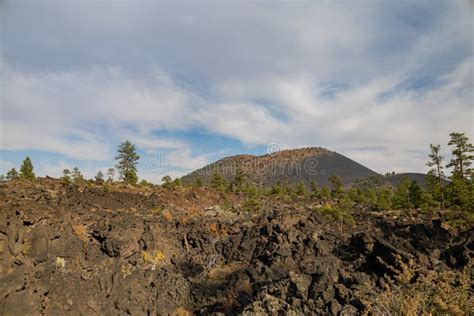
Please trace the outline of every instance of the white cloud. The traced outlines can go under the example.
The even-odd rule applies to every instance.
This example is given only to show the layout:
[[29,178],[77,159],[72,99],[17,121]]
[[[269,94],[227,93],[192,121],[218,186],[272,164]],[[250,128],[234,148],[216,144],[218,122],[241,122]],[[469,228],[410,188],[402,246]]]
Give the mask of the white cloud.
[[[203,99],[171,82],[169,78],[165,76],[165,85],[155,90],[164,81],[161,76],[157,82],[133,82],[120,71],[94,69],[91,73],[87,72],[47,75],[19,74],[9,69],[6,78],[8,82],[4,99],[2,132],[4,136],[1,145],[2,149],[36,149],[57,152],[76,159],[108,160],[112,155],[111,137],[115,140],[130,138],[141,148],[165,148],[179,150],[189,165],[200,165],[201,157],[193,158],[188,144],[178,139],[154,137],[153,131],[158,128],[181,130],[188,128],[201,128],[219,134],[238,139],[247,144],[264,144],[276,140],[289,147],[305,145],[323,145],[343,152],[348,148],[358,148],[385,146],[394,148],[401,154],[389,156],[401,160],[407,151],[426,148],[429,142],[438,142],[455,129],[472,133],[472,93],[470,89],[473,72],[472,60],[468,60],[439,80],[443,83],[435,89],[424,92],[398,91],[385,100],[378,100],[380,95],[398,85],[402,78],[379,78],[367,84],[347,89],[328,99],[319,96],[310,89],[318,84],[310,78],[296,80],[260,78],[248,85],[232,83],[225,88],[220,99],[226,99],[232,89],[230,100],[240,99],[244,103],[225,103]],[[366,164],[386,169],[398,164],[380,157],[375,161],[360,159]],[[272,100],[272,107],[250,101],[256,99]],[[87,95],[70,99],[75,90],[87,91]],[[226,82],[216,87],[215,91],[221,91]],[[413,159],[412,168],[420,163]],[[279,118],[275,111],[283,114],[284,118]],[[63,106],[69,102],[73,106]]]
[[[86,159],[105,160],[111,157],[112,147],[108,144],[121,136],[135,138],[139,145],[146,148],[151,146],[172,148],[183,147],[182,142],[170,139],[154,139],[148,134],[155,128],[185,128],[189,121],[185,119],[190,107],[193,96],[170,84],[170,79],[161,75],[153,77],[154,82],[148,83],[132,81],[116,68],[95,69],[61,73],[24,73],[12,68],[5,68],[2,78],[5,85],[2,110],[2,135],[1,148],[9,150],[18,149],[36,149],[57,152],[76,159]],[[127,128],[131,126],[132,132]]]
[[[335,98],[326,99],[310,93],[310,87],[315,83],[302,81],[295,91],[306,91],[298,94],[274,93],[283,86],[277,82],[273,86],[267,78],[262,78],[248,85],[248,92],[245,84],[236,85],[223,83],[219,88],[225,87],[223,93],[229,93],[235,98],[236,94],[244,100],[249,100],[257,98],[270,99],[279,106],[280,111],[287,114],[287,120],[277,120],[257,104],[249,105],[247,112],[245,107],[235,107],[235,111],[247,114],[239,115],[225,115],[218,111],[215,115],[221,117],[220,124],[224,128],[218,132],[246,141],[250,140],[262,144],[277,139],[288,147],[307,145],[323,145],[342,152],[381,172],[389,170],[404,171],[423,171],[425,157],[418,152],[426,152],[429,143],[447,144],[449,133],[453,131],[465,131],[472,139],[473,133],[472,103],[473,98],[472,81],[474,74],[472,59],[468,59],[448,74],[438,79],[442,83],[434,89],[426,91],[418,91],[398,89],[385,100],[380,100],[380,95],[397,87],[403,79],[402,74],[379,78],[372,82],[342,91]],[[256,111],[262,111],[262,117],[252,120]],[[381,148],[382,150],[367,151],[363,148]],[[294,104],[308,105],[295,108]]]
[[[473,135],[473,98],[472,19],[463,2],[416,3],[364,2],[357,6],[336,2],[266,4],[208,3],[197,5],[190,3],[145,3],[145,10],[124,2],[111,5],[84,3],[54,6],[29,4],[10,5],[4,34],[5,48],[2,64],[1,150],[35,149],[59,153],[77,160],[112,161],[116,144],[127,138],[148,152],[146,159],[166,149],[165,163],[171,167],[169,173],[188,172],[183,166],[201,166],[209,161],[209,156],[192,154],[198,143],[175,137],[161,137],[159,131],[191,131],[196,129],[237,139],[248,145],[262,145],[276,140],[288,148],[299,146],[324,146],[341,152],[378,171],[423,171],[424,165],[423,152],[430,142],[446,145],[449,132],[457,130]],[[140,169],[145,178],[161,180],[161,176],[144,167]],[[57,166],[43,167],[44,172],[56,172]]]

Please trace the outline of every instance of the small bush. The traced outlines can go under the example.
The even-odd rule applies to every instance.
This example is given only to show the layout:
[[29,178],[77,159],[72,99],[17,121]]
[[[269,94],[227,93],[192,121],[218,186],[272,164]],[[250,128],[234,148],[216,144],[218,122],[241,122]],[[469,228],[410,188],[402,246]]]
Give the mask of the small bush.
[[160,250],[156,250],[154,251],[144,251],[142,252],[142,256],[144,263],[151,267],[151,271],[156,269],[156,265],[161,262],[165,259],[165,257],[164,253]]
[[466,211],[450,210],[451,211],[446,211],[444,215],[442,216],[443,220],[444,223],[451,228],[456,229],[473,229],[474,227],[474,213]]
[[331,219],[335,221],[337,221],[339,230],[342,231],[343,225],[346,224],[350,225],[355,224],[355,220],[350,212],[344,209],[339,206],[329,206],[329,205],[318,209],[319,212],[327,216]]
[[152,188],[154,187],[153,183],[150,182],[146,180],[142,179],[139,183],[139,185],[138,183],[139,187],[148,187]]
[[221,174],[217,173],[213,173],[211,177],[210,184],[211,187],[216,190],[222,193],[226,191],[228,187],[227,181],[225,179]]
[[246,212],[253,212],[253,213],[261,211],[262,207],[262,206],[258,198],[254,197],[248,197],[245,201],[242,206],[242,209]]
[[162,182],[163,182],[161,186],[166,189],[174,190],[178,187],[181,186],[181,182],[180,179],[176,178],[174,181],[169,175],[167,175],[162,178]]

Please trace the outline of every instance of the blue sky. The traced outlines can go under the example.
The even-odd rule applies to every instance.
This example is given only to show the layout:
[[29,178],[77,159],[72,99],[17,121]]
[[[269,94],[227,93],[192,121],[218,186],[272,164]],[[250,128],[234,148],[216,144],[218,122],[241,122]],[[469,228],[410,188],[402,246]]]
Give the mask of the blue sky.
[[473,7],[471,1],[359,1],[356,6],[353,1],[152,1],[5,1],[1,3],[1,100],[0,174],[13,166],[18,167],[26,154],[31,157],[39,175],[59,176],[64,168],[79,166],[88,177],[113,165],[116,148],[122,140],[129,139],[137,145],[141,157],[138,176],[158,183],[164,174],[178,176],[225,156],[241,153],[265,154],[269,145],[284,148],[320,146],[337,151],[379,172],[426,171],[425,162],[429,143],[441,143],[448,159],[448,133],[461,130],[473,139],[474,70],[473,57]]

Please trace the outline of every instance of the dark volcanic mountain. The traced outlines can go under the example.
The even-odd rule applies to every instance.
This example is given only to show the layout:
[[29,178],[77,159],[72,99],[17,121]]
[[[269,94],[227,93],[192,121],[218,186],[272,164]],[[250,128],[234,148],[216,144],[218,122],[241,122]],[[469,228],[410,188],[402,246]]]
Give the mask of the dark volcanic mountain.
[[182,183],[193,183],[198,177],[206,184],[214,173],[218,173],[224,176],[228,182],[234,179],[237,170],[241,169],[247,176],[248,180],[266,186],[270,186],[278,182],[283,183],[295,184],[300,181],[304,181],[308,185],[313,180],[317,182],[320,187],[328,184],[328,178],[333,174],[337,175],[345,185],[352,184],[355,180],[378,175],[376,172],[338,153],[322,148],[305,148],[281,151],[274,154],[268,154],[260,156],[248,155],[240,155],[224,158],[191,173],[182,178]]

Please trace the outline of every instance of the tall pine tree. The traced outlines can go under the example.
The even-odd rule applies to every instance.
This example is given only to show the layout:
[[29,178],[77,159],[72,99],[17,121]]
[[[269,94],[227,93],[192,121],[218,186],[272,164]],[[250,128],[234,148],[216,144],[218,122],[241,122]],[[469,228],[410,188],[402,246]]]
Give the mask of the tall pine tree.
[[14,168],[13,168],[7,172],[6,179],[9,180],[13,180],[18,179],[19,176],[17,170]]
[[223,192],[225,191],[227,187],[227,183],[224,177],[219,173],[216,172],[212,174],[210,182],[210,186],[215,189],[221,192]]
[[316,181],[314,180],[312,180],[310,184],[311,192],[311,196],[314,198],[320,198],[320,192],[319,187]]
[[473,187],[472,170],[470,167],[474,158],[474,146],[469,141],[468,137],[463,133],[450,133],[451,139],[448,145],[453,146],[452,153],[453,157],[447,167],[454,167],[450,178],[452,182],[449,187],[449,195],[451,203],[467,210],[473,210],[474,206]]
[[118,154],[115,159],[117,160],[116,169],[119,171],[120,177],[125,183],[130,184],[136,184],[138,179],[137,172],[137,167],[138,161],[140,157],[136,152],[136,147],[128,140],[120,144],[118,150]]
[[453,158],[446,167],[453,167],[453,173],[457,173],[461,179],[465,179],[470,173],[470,167],[474,158],[473,154],[474,152],[474,147],[469,141],[468,137],[463,133],[454,132],[450,134],[451,139],[448,145],[453,146],[452,152]]
[[392,198],[393,200],[393,206],[397,209],[409,209],[410,207],[410,202],[409,189],[412,182],[411,178],[405,177],[400,181],[400,182],[397,187]]
[[333,198],[342,198],[344,194],[344,188],[342,182],[339,177],[333,174],[329,177],[329,182],[331,183],[332,189],[331,194]]
[[[436,145],[430,144],[429,161],[425,164],[431,168],[427,176],[428,177],[435,177],[437,181],[437,186],[436,191],[431,185],[429,188],[433,196],[439,196],[442,208],[443,209],[445,208],[444,197],[444,192],[443,185],[444,175],[442,162],[444,157],[440,153],[440,145]],[[430,179],[428,179],[427,183],[430,184]]]
[[35,180],[36,177],[34,172],[34,168],[30,158],[28,157],[26,157],[21,166],[20,171],[20,178],[22,179],[31,180]]
[[238,168],[236,170],[236,175],[235,173],[234,180],[230,183],[232,191],[237,192],[238,192],[242,191],[246,180],[247,176],[243,170],[244,169]]
[[74,166],[72,173],[72,177],[74,181],[74,183],[79,184],[84,182],[84,178],[81,172],[77,166],[75,168]]
[[419,186],[416,181],[413,181],[410,185],[408,190],[409,192],[409,198],[411,206],[413,206],[414,209],[418,209],[421,205],[422,203],[422,199],[423,191]]

